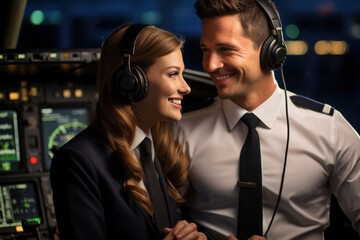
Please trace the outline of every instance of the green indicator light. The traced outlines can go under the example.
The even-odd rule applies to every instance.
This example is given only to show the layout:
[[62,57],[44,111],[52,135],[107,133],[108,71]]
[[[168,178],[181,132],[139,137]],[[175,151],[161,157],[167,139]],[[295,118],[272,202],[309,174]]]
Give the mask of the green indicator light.
[[0,60],[3,60],[4,59],[4,55],[0,54]]
[[26,55],[25,57],[25,54],[18,54],[18,59],[25,59]]
[[3,162],[1,165],[3,170],[6,171],[10,171],[11,169],[11,163],[9,162]]
[[300,32],[299,28],[297,28],[299,27],[293,24],[291,24],[287,26],[286,29],[286,33],[288,37],[294,39],[298,37]]
[[50,53],[50,58],[57,58],[57,54],[55,53]]
[[43,23],[44,21],[44,17],[45,19],[44,13],[40,10],[35,10],[35,11],[31,13],[30,20],[30,22],[34,25],[39,25]]

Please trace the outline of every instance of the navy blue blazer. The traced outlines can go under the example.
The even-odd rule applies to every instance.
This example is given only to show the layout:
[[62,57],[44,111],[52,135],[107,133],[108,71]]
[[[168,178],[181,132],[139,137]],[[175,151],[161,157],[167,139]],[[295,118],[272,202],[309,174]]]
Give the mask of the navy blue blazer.
[[[50,170],[50,175],[57,222],[61,239],[70,240],[122,240],[156,240],[164,238],[158,231],[151,217],[146,210],[134,202],[123,190],[123,185],[125,174],[114,152],[108,145],[104,137],[90,126],[56,151],[53,158]],[[178,219],[176,204],[172,200],[167,193],[164,179],[158,161],[156,160],[161,186],[165,193],[168,208],[170,216],[171,228],[177,223]]]

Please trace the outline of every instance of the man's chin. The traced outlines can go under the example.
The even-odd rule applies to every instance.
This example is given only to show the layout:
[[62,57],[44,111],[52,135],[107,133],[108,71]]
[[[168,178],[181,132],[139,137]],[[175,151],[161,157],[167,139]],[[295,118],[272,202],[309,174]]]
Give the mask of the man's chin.
[[222,90],[218,91],[220,90],[217,91],[217,96],[222,99],[230,99],[231,98],[231,94],[227,93],[229,92],[220,91]]

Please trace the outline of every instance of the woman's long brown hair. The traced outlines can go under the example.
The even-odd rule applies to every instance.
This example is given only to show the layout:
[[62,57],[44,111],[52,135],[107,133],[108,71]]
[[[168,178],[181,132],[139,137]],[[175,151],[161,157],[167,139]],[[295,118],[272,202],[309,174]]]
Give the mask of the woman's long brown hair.
[[[126,175],[126,179],[123,186],[125,191],[131,199],[144,208],[153,216],[153,208],[148,193],[138,184],[143,178],[144,174],[140,163],[130,151],[130,147],[134,139],[136,125],[136,117],[131,106],[125,99],[119,98],[114,88],[113,79],[116,72],[123,63],[123,57],[120,51],[120,42],[124,33],[129,25],[123,25],[109,36],[103,44],[100,62],[98,67],[97,80],[99,99],[96,109],[94,123],[106,136],[110,146],[115,150],[122,167],[125,171]],[[167,122],[158,122],[151,130],[156,154],[162,168],[165,178],[169,195],[175,202],[180,203],[184,201],[183,195],[188,186],[188,159],[182,151],[181,146],[175,141],[169,128]],[[183,40],[171,33],[153,26],[148,26],[142,30],[137,38],[135,46],[135,54],[131,58],[131,62],[141,67],[145,73],[158,57],[163,56],[176,50],[183,46]]]

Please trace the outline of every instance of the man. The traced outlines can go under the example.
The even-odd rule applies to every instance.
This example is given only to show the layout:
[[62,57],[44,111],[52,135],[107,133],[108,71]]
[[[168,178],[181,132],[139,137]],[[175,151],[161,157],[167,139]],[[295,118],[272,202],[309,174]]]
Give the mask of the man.
[[[329,207],[331,193],[335,194],[343,210],[351,220],[355,230],[360,232],[360,137],[337,110],[330,107],[289,92],[285,102],[285,92],[278,85],[274,78],[273,69],[281,67],[284,48],[280,42],[279,56],[272,58],[262,56],[267,50],[262,50],[268,37],[278,38],[281,32],[274,30],[264,10],[259,4],[260,0],[196,0],[195,7],[198,15],[202,20],[202,35],[200,45],[203,52],[203,67],[215,83],[219,97],[211,105],[184,115],[176,130],[177,137],[191,161],[190,168],[190,176],[191,185],[188,202],[189,214],[197,224],[201,226],[215,239],[221,239],[215,235],[238,236],[248,227],[238,227],[238,221],[244,211],[238,211],[240,189],[239,184],[239,159],[249,128],[240,120],[247,111],[253,113],[261,122],[255,127],[260,140],[262,199],[262,233],[252,233],[264,236],[268,239],[283,240],[295,239],[310,240],[323,239],[323,233],[329,222]],[[284,172],[282,193],[274,219],[272,219],[280,192]],[[290,124],[290,138],[287,137],[287,116]],[[284,171],[285,156],[287,156],[286,170]],[[290,146],[287,151],[287,140]],[[271,66],[272,61],[276,67]]]

